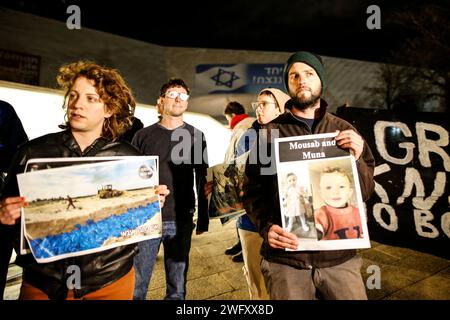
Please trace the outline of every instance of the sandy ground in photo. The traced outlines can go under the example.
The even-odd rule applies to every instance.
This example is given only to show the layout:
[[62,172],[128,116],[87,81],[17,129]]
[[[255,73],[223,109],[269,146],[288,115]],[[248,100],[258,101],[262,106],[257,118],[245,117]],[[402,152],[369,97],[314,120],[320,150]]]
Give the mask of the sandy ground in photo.
[[98,221],[108,217],[114,214],[121,214],[132,208],[148,204],[158,200],[157,196],[154,193],[154,188],[148,188],[136,190],[126,191],[121,195],[117,197],[102,199],[97,195],[87,197],[73,198],[75,209],[71,206],[67,208],[69,203],[66,199],[62,200],[47,201],[31,204],[25,210],[26,232],[32,238],[39,238],[46,235],[53,234],[58,234],[62,232],[70,232],[77,223],[83,224],[88,220]]

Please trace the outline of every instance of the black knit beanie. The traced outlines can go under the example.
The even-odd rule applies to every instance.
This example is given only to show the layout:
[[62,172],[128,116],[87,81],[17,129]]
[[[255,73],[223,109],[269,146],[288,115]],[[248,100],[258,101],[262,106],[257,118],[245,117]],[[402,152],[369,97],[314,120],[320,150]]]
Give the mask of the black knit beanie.
[[307,64],[313,68],[316,72],[321,80],[322,86],[322,92],[324,92],[326,88],[327,84],[327,78],[326,73],[321,57],[312,53],[304,51],[300,51],[291,55],[287,61],[284,68],[284,83],[288,93],[289,92],[288,83],[288,74],[289,70],[293,64],[297,62],[301,62]]

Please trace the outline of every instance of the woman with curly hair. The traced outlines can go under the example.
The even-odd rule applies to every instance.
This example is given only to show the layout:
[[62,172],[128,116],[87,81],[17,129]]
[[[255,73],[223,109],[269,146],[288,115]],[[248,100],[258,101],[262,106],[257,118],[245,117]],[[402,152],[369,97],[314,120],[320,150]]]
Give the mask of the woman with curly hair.
[[[28,160],[34,158],[113,156],[131,156],[140,155],[139,151],[129,144],[118,139],[130,126],[136,103],[130,90],[119,73],[115,70],[101,66],[89,61],[79,61],[60,67],[57,81],[65,91],[64,103],[66,123],[60,127],[66,130],[40,137],[25,144],[17,151],[2,194],[3,198],[0,205],[0,223],[16,230],[19,236],[21,208],[28,204],[25,198],[19,196],[16,175],[22,172]],[[136,244],[131,244],[92,254],[64,259],[48,263],[37,263],[31,254],[17,256],[16,264],[23,268],[23,280],[19,299],[133,299],[134,279],[133,257],[137,253]],[[81,272],[79,286],[72,287],[69,279],[73,272],[73,266],[77,266]],[[157,187],[156,192],[161,195],[162,203],[169,192],[165,185]]]
[[[101,132],[102,137],[112,140],[116,139],[127,130],[131,126],[136,104],[135,100],[131,92],[120,75],[116,70],[102,67],[90,61],[81,61],[61,66],[57,78],[59,85],[66,91],[63,108],[74,108],[73,102],[78,98],[77,93],[73,88],[77,81],[81,86],[87,82],[97,92],[88,96],[88,103],[96,102],[99,98],[104,104],[105,108],[105,114]],[[72,127],[72,131],[79,131],[79,118],[71,116],[70,112],[66,112],[66,124],[61,126],[64,129]]]

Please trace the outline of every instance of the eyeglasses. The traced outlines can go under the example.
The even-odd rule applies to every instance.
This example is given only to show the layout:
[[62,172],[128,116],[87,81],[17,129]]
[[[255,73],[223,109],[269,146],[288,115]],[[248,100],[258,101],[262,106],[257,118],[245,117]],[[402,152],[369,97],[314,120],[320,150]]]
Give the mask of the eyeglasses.
[[264,102],[252,102],[251,104],[253,109],[256,110],[260,105],[264,109],[268,108],[269,105],[275,105],[276,107],[276,103],[274,102],[262,101]]
[[185,93],[181,93],[176,91],[169,91],[165,93],[164,96],[172,99],[176,99],[179,96],[182,101],[186,101],[188,100],[190,96],[189,95]]

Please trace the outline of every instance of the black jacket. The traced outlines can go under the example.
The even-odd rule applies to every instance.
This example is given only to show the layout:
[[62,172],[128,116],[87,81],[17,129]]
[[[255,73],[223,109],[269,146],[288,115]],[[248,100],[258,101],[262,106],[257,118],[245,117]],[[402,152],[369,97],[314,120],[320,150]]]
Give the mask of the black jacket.
[[[196,231],[208,232],[209,220],[207,205],[207,200],[203,190],[206,182],[206,175],[208,166],[207,153],[207,145],[203,132],[194,127],[188,123],[184,123],[181,127],[171,130],[164,127],[159,123],[154,124],[138,131],[131,142],[135,146],[144,154],[149,155],[157,155],[159,158],[159,180],[161,184],[167,185],[171,193],[167,198],[162,209],[162,218],[163,222],[174,221],[178,223],[192,223],[192,217],[195,210],[196,197],[194,191],[194,181],[197,193],[198,215]],[[163,227],[163,235],[165,231]]]
[[[73,274],[67,272],[69,265],[77,265],[81,271],[81,289],[74,289],[74,296],[78,298],[108,285],[114,282],[129,272],[133,265],[133,257],[138,252],[135,244],[117,247],[106,251],[61,260],[49,263],[37,263],[31,254],[18,256],[15,262],[23,268],[23,280],[46,293],[50,299],[66,299],[68,291],[66,279]],[[16,174],[22,173],[28,160],[34,158],[82,157],[103,156],[131,156],[142,155],[139,151],[129,144],[124,142],[111,142],[103,138],[98,139],[82,153],[70,131],[49,134],[30,141],[19,149],[14,158],[3,193],[4,198],[19,195],[17,184]],[[20,222],[11,227],[16,229],[14,241],[17,249],[19,242],[20,232],[19,228]]]
[[17,114],[12,106],[8,103],[4,101],[0,100],[0,173],[6,172],[8,168],[13,156],[16,151],[17,147],[21,144],[28,141],[28,138],[25,132],[22,124]]
[[[305,269],[329,267],[340,264],[356,255],[356,250],[344,250],[295,252],[272,248],[268,243],[268,231],[273,224],[282,225],[281,220],[277,177],[273,169],[271,174],[261,175],[261,168],[275,166],[275,158],[273,152],[273,146],[268,142],[267,148],[271,157],[266,166],[263,159],[258,159],[259,153],[257,148],[252,148],[246,168],[246,180],[244,184],[244,206],[248,215],[255,224],[264,241],[261,250],[262,257],[270,261],[288,265],[296,268]],[[344,120],[326,112],[326,102],[321,100],[320,116],[311,130],[306,123],[298,119],[289,111],[281,115],[263,127],[269,134],[265,143],[271,139],[270,134],[272,129],[277,131],[280,138],[285,137],[334,132],[337,130],[356,129]],[[367,201],[374,189],[374,182],[373,177],[375,162],[369,146],[365,142],[363,151],[357,165],[363,201]]]

